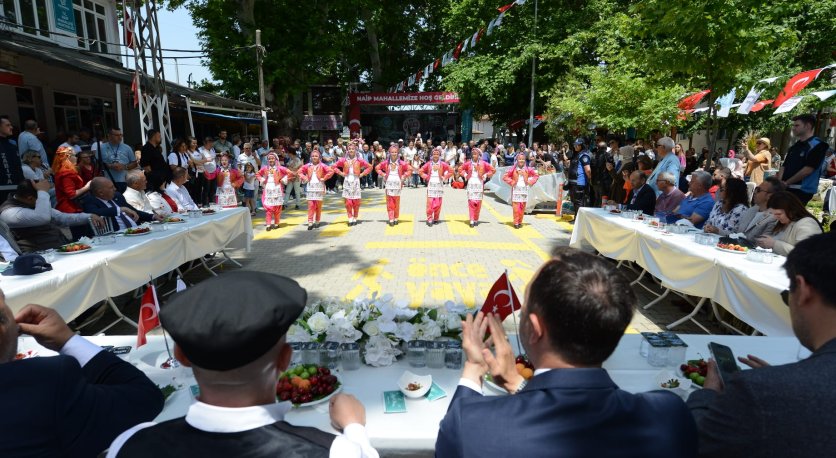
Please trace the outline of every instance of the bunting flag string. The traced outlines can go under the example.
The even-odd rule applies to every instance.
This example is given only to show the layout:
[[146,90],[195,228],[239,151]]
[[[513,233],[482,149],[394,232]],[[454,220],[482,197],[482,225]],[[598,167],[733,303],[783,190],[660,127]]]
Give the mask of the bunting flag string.
[[[775,108],[774,114],[786,113],[794,109],[805,97],[814,96],[824,101],[836,94],[836,89],[824,90],[801,96],[797,94],[812,83],[825,71],[829,69],[836,69],[836,63],[816,69],[803,71],[794,75],[788,80],[779,94],[775,99],[765,100],[758,100],[767,89],[769,84],[775,83],[780,77],[771,77],[760,80],[753,85],[742,102],[734,105],[734,99],[736,92],[734,88],[722,97],[717,99],[713,102],[720,107],[717,112],[717,117],[728,117],[731,109],[737,106],[737,113],[745,115],[751,113],[758,112],[769,106]],[[680,109],[680,116],[708,111],[709,107],[695,108],[711,91],[703,90],[686,96],[677,104]]]
[[432,62],[428,64],[422,69],[411,75],[405,80],[389,88],[389,92],[399,92],[405,90],[409,86],[420,83],[421,79],[428,77],[436,70],[440,67],[444,67],[460,59],[463,53],[470,51],[479,43],[484,36],[490,36],[496,28],[500,27],[504,18],[508,11],[517,6],[526,4],[526,0],[517,0],[513,2],[497,8],[499,15],[489,22],[486,27],[480,27],[473,34],[466,37],[454,47]]

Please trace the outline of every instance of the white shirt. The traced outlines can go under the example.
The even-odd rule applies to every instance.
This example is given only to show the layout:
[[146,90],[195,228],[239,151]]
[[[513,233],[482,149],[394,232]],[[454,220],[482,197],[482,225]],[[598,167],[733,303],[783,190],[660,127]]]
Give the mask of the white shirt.
[[197,210],[198,206],[194,202],[187,189],[183,186],[179,186],[173,182],[170,182],[166,189],[166,193],[175,200],[179,208],[182,208],[188,210]]
[[12,262],[19,256],[17,252],[12,247],[8,241],[5,237],[0,236],[0,254],[6,262]]
[[149,213],[153,213],[153,207],[148,197],[144,192],[138,191],[132,188],[128,187],[123,194],[128,204],[138,210]]
[[[265,405],[239,408],[230,408],[215,406],[197,401],[190,406],[184,420],[191,426],[199,430],[211,433],[234,433],[248,431],[270,425],[283,420],[285,415],[292,407],[291,402],[283,402]],[[378,458],[379,454],[371,445],[364,426],[359,424],[350,424],[345,427],[344,432],[336,437],[331,446],[329,456],[335,458],[353,457],[360,458]],[[146,422],[135,426],[119,435],[110,446],[106,458],[115,458],[122,447],[139,430],[156,425],[156,422]]]
[[68,147],[73,149],[76,154],[79,154],[82,150],[81,146],[77,145],[71,145],[67,142],[63,142],[59,147],[59,148]]
[[[189,167],[188,162],[190,158],[190,153],[186,152],[181,154],[179,153],[171,152],[167,157],[169,165],[173,165],[182,167],[188,169]],[[179,157],[179,164],[178,161],[178,155]]]

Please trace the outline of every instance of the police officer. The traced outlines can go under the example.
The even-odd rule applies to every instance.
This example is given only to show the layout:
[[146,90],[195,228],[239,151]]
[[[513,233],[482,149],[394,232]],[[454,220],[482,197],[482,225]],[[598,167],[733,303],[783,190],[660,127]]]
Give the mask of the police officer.
[[607,169],[607,164],[614,164],[613,155],[607,151],[607,144],[602,141],[597,145],[597,149],[592,160],[593,180],[593,184],[594,196],[589,196],[591,203],[598,203],[603,196],[609,196],[612,183],[612,178]]
[[574,141],[573,150],[570,150],[564,157],[564,164],[566,168],[568,183],[569,196],[576,213],[581,206],[589,206],[589,197],[592,173],[591,168],[591,157],[589,152],[586,148],[586,143],[584,139],[579,137]]

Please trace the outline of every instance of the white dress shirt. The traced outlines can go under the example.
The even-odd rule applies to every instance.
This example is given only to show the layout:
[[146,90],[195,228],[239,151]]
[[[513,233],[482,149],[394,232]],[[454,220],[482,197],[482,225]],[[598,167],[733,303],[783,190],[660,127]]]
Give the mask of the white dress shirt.
[[153,213],[153,206],[145,192],[135,190],[135,189],[128,187],[123,194],[128,204],[137,210],[149,213]]
[[194,202],[187,189],[183,186],[179,186],[173,182],[170,182],[166,189],[166,193],[175,200],[179,208],[190,210],[197,210],[198,206]]
[[[215,406],[197,401],[190,406],[184,420],[191,426],[199,430],[211,433],[234,433],[247,431],[270,425],[283,420],[285,415],[292,407],[291,402],[280,402],[266,405],[237,408],[230,408]],[[359,424],[350,424],[345,427],[343,434],[338,435],[331,446],[329,456],[333,458],[378,458],[380,454],[371,446],[364,426]],[[146,422],[135,426],[119,435],[110,446],[106,458],[115,458],[123,446],[137,431],[156,425],[156,422]]]

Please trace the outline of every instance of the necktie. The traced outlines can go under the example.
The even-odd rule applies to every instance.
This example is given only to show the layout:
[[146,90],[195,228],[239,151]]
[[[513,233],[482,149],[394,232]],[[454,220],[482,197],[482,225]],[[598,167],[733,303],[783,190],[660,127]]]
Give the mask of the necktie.
[[125,228],[130,228],[134,226],[135,224],[132,219],[127,216],[119,207],[116,203],[115,201],[111,201],[111,204],[117,209],[118,215],[122,222],[125,226]]

